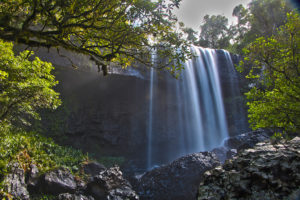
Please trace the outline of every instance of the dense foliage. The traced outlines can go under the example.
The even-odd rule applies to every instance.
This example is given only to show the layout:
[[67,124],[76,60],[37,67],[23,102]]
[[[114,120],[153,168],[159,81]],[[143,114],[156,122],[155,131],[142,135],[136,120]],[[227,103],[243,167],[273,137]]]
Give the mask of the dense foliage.
[[182,68],[180,67],[189,54],[189,50],[186,41],[180,38],[180,34],[175,32],[176,17],[172,13],[173,7],[178,7],[180,0],[159,0],[155,1],[145,0],[37,0],[5,0],[0,2],[0,38],[10,41],[27,44],[32,47],[62,47],[68,50],[89,55],[92,60],[107,74],[107,65],[113,62],[123,66],[127,66],[135,61],[138,61],[148,66],[154,65],[150,57],[155,48],[161,59],[166,57],[168,62],[156,61],[159,68],[168,66],[173,74]]
[[200,26],[200,32],[199,36],[194,36],[197,32],[190,28],[182,28],[184,32],[188,35],[187,39],[192,43],[200,46],[219,49],[226,49],[237,54],[242,54],[242,49],[246,47],[258,37],[269,37],[274,34],[276,34],[279,27],[287,22],[286,13],[291,12],[293,9],[292,5],[287,1],[283,0],[253,0],[249,3],[247,8],[240,4],[234,8],[232,14],[237,20],[236,24],[229,25],[227,17],[220,15],[205,15]]
[[292,12],[293,8],[289,1],[283,0],[252,0],[249,5],[249,9],[245,9],[240,5],[235,8],[233,12],[233,16],[237,17],[238,23],[234,26],[232,26],[232,30],[237,31],[233,33],[235,41],[231,50],[236,53],[241,53],[243,48],[247,47],[250,43],[255,41],[259,37],[269,37],[272,35],[277,34],[278,28],[286,23],[287,18],[285,13]]
[[0,175],[2,176],[9,170],[7,167],[10,162],[18,162],[23,168],[26,172],[28,170],[31,164],[35,164],[42,173],[51,169],[63,166],[70,169],[71,171],[75,172],[78,170],[79,164],[88,159],[88,157],[81,152],[81,151],[66,147],[62,147],[56,144],[50,139],[42,136],[36,133],[30,132],[5,130],[1,129],[0,134],[1,138],[0,147],[0,154],[1,158],[0,163]]
[[200,26],[201,30],[200,36],[199,40],[198,45],[206,47],[215,48],[226,48],[229,44],[230,36],[229,38],[228,30],[227,25],[228,27],[228,19],[224,16],[218,15],[214,15],[210,16],[205,14],[204,19],[204,24]]
[[[50,139],[44,137],[38,134],[32,132],[28,133],[23,131],[14,131],[0,127],[0,158],[1,156],[0,165],[0,198],[2,195],[4,199],[13,199],[11,195],[6,192],[3,186],[4,186],[3,180],[6,174],[10,173],[9,163],[18,162],[19,164],[24,170],[26,173],[30,168],[30,164],[35,164],[38,168],[40,173],[42,174],[47,171],[56,168],[63,167],[67,168],[76,175],[80,176],[80,164],[85,162],[89,160],[88,156],[83,154],[81,151],[66,147],[62,147],[56,144]],[[32,197],[32,199],[52,199],[45,195],[37,195],[37,197]]]
[[40,118],[36,110],[40,108],[55,108],[60,105],[59,94],[52,89],[58,82],[55,81],[55,77],[51,74],[52,67],[51,63],[43,62],[37,57],[30,60],[29,59],[33,54],[32,52],[28,51],[21,52],[19,55],[15,56],[13,50],[13,45],[10,43],[4,42],[0,39],[0,118],[0,125],[4,127],[4,124],[23,124],[28,122],[28,117],[31,116],[35,118]]
[[299,15],[295,12],[287,15],[288,20],[286,24],[280,28],[277,34],[267,38],[261,37],[251,44],[248,48],[244,50],[245,57],[241,64],[242,69],[247,69],[245,64],[249,62],[251,67],[247,76],[247,78],[252,79],[251,90],[246,94],[248,99],[249,113],[250,122],[253,129],[262,128],[271,128],[278,132],[295,133],[300,133],[300,20]]

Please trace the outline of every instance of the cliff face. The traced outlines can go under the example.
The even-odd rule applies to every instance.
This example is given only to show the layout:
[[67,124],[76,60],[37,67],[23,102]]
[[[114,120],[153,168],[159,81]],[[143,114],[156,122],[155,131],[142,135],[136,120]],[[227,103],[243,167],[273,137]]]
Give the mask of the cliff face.
[[[146,160],[148,116],[150,99],[149,94],[150,83],[149,76],[149,71],[142,68],[138,70],[132,69],[128,71],[117,70],[117,74],[111,74],[105,77],[96,71],[97,67],[84,56],[74,55],[67,52],[60,53],[66,55],[72,58],[74,65],[82,66],[78,69],[71,68],[72,64],[66,58],[58,56],[55,51],[50,50],[50,54],[44,50],[40,50],[37,55],[43,59],[52,62],[57,66],[55,74],[60,83],[57,88],[60,93],[64,104],[55,112],[42,111],[42,116],[43,120],[34,126],[40,129],[47,135],[54,137],[56,140],[94,154],[98,156],[123,156],[130,159]],[[176,80],[167,73],[161,72],[155,76],[155,87],[153,103],[155,104],[155,111],[156,115],[153,118],[153,144],[160,147],[160,152],[154,152],[161,163],[171,161],[168,152],[172,153],[178,147],[178,139],[176,125],[178,122],[178,118],[174,117],[178,108],[176,101],[175,82],[181,80]],[[228,60],[225,59],[223,51],[217,51],[218,61],[218,65],[229,129],[230,135],[235,135],[245,131],[247,128],[247,123],[245,126],[245,113],[242,107],[242,99],[239,91],[235,86],[240,84],[241,77],[234,75],[236,73],[234,68],[228,68]]]
[[144,80],[134,77],[118,75],[110,75],[105,77],[95,72],[88,72],[60,69],[57,72],[57,78],[60,82],[57,90],[61,93],[61,97],[63,101],[62,107],[51,113],[47,112],[43,112],[41,125],[46,133],[53,136],[57,133],[58,139],[61,138],[63,143],[66,143],[89,152],[105,155],[115,155],[124,153],[135,152],[131,147],[139,148],[139,146],[145,143],[145,131],[147,98],[147,86]]

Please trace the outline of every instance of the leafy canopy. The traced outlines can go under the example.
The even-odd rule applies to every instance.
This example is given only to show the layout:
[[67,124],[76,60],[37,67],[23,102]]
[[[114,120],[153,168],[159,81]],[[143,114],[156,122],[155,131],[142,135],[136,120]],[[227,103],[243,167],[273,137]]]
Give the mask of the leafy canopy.
[[236,53],[240,54],[243,48],[247,47],[251,43],[255,41],[259,37],[264,37],[266,38],[278,33],[277,32],[279,27],[285,24],[287,20],[286,14],[292,11],[293,9],[292,5],[288,1],[284,0],[252,0],[249,4],[247,9],[240,5],[236,6],[233,11],[232,15],[236,17],[238,21],[237,25],[231,26],[233,32],[233,36],[234,42],[232,50]]
[[215,15],[209,16],[211,15],[205,15],[203,21],[205,22],[200,26],[201,30],[199,41],[199,45],[204,47],[217,48],[226,48],[229,44],[229,40],[230,40],[228,32],[228,26],[227,28],[228,23],[228,19],[224,16],[220,15]]
[[249,113],[250,122],[253,129],[262,128],[271,128],[276,131],[290,133],[300,133],[300,48],[300,20],[298,12],[294,12],[287,14],[287,23],[279,29],[279,33],[268,38],[261,37],[251,44],[248,48],[244,50],[245,56],[244,61],[241,62],[241,69],[245,69],[245,63],[251,63],[251,67],[247,76],[247,78],[252,79],[252,88],[246,95],[248,99]]
[[177,19],[172,13],[172,9],[179,6],[180,0],[158,0],[154,1],[148,0],[40,0],[2,0],[0,4],[0,38],[9,41],[22,43],[34,47],[62,47],[68,50],[88,55],[106,74],[108,65],[112,62],[116,63],[125,67],[137,60],[138,61],[148,66],[152,66],[151,58],[151,54],[155,48],[160,58],[167,58],[168,62],[161,62],[157,61],[160,68],[171,66],[174,74],[180,67],[185,59],[190,55],[186,41],[180,38],[180,34],[176,33],[174,29]]
[[39,114],[35,111],[39,108],[55,108],[60,105],[59,94],[52,89],[58,82],[55,79],[51,73],[52,67],[51,63],[43,62],[37,57],[30,61],[27,57],[33,56],[32,52],[28,51],[21,52],[19,56],[15,56],[13,50],[13,45],[10,43],[4,42],[0,39],[0,118],[0,126],[4,126],[4,124],[21,123],[26,123],[29,115],[35,118],[39,118]]

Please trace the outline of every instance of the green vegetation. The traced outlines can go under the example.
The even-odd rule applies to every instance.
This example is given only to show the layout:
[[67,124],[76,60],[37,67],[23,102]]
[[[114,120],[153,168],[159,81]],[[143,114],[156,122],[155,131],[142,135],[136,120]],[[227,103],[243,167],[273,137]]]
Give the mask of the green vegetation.
[[[63,147],[58,145],[54,143],[52,139],[44,137],[39,134],[32,132],[27,132],[20,130],[10,130],[6,128],[0,127],[0,158],[1,156],[0,165],[0,196],[10,197],[11,196],[4,191],[2,183],[4,176],[10,172],[8,164],[12,162],[18,162],[25,172],[29,170],[31,164],[35,164],[38,168],[40,174],[42,174],[49,170],[59,168],[61,167],[68,168],[75,176],[84,178],[80,170],[80,165],[90,160],[89,156],[85,155],[79,150],[67,147]],[[36,199],[38,200],[43,199],[54,199],[54,196],[45,195],[41,194],[35,194],[31,196],[33,200]]]
[[21,165],[26,172],[29,168],[30,164],[35,164],[38,168],[41,173],[48,171],[48,170],[60,167],[65,167],[69,169],[73,173],[77,172],[81,163],[88,160],[88,157],[81,152],[81,151],[66,147],[62,147],[54,143],[53,140],[42,136],[36,133],[32,132],[4,130],[1,130],[0,134],[1,138],[0,149],[1,160],[0,161],[0,174],[2,175],[8,172],[7,165],[8,163],[16,161]]
[[228,30],[227,25],[228,27],[228,19],[224,16],[218,15],[214,15],[210,16],[205,14],[204,19],[204,24],[200,26],[201,30],[199,41],[197,44],[204,47],[216,48],[223,49],[221,48],[226,48],[229,44],[230,36],[229,38]]
[[[250,91],[246,93],[248,100],[250,122],[253,129],[262,128],[272,128],[275,132],[288,133],[300,133],[300,18],[297,12],[287,13],[287,23],[281,27],[277,34],[267,38],[261,37],[251,44],[248,48],[244,49],[245,58],[241,63],[241,70],[248,70],[247,78],[252,80],[252,87]],[[250,65],[250,69],[246,67]]]
[[200,33],[198,37],[196,36],[197,32],[193,29],[181,26],[181,28],[187,36],[187,38],[191,43],[205,47],[220,49],[226,49],[233,53],[242,54],[242,49],[248,46],[252,42],[253,42],[259,37],[269,37],[272,35],[277,33],[278,28],[286,23],[286,13],[291,12],[293,8],[289,2],[284,0],[252,0],[246,9],[242,4],[236,6],[233,10],[232,15],[237,18],[237,23],[229,26],[228,24],[228,20],[225,16],[219,15],[205,15],[200,26]]
[[252,0],[249,5],[249,9],[245,9],[240,5],[235,8],[233,12],[233,16],[236,16],[238,20],[238,24],[232,27],[236,32],[234,32],[234,36],[235,42],[231,48],[234,53],[241,54],[243,48],[247,47],[250,43],[255,41],[257,37],[262,37],[266,38],[271,36],[277,34],[278,28],[286,23],[287,19],[286,14],[292,11],[293,7],[288,1],[282,0]]
[[88,55],[103,71],[106,75],[108,65],[112,62],[125,67],[137,61],[149,66],[154,65],[151,61],[151,56],[153,49],[157,49],[157,52],[160,58],[165,58],[170,62],[162,62],[158,61],[159,68],[168,67],[174,74],[181,69],[182,64],[189,55],[189,49],[185,40],[180,37],[180,34],[175,32],[176,17],[171,13],[175,7],[179,7],[180,0],[160,0],[156,1],[144,0],[63,0],[5,0],[0,2],[0,38],[10,41],[26,44],[32,47],[44,47],[48,48],[53,47],[57,48],[61,47],[71,51]]
[[0,78],[1,82],[0,87],[0,125],[4,127],[4,124],[13,125],[28,124],[28,117],[33,117],[37,119],[40,118],[36,110],[40,108],[50,108],[54,109],[60,105],[59,94],[52,89],[58,82],[54,80],[56,79],[51,73],[52,67],[51,63],[44,62],[37,58],[32,59],[32,61],[29,60],[33,53],[29,51],[24,51],[20,53],[20,55],[15,56],[13,50],[12,51],[13,45],[10,43],[4,42],[0,39],[0,72],[1,76]]

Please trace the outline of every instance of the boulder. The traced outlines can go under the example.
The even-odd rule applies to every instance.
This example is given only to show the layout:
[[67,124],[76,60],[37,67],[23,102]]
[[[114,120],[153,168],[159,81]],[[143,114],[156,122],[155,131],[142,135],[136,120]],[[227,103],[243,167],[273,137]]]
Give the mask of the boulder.
[[101,172],[107,169],[106,168],[104,165],[103,165],[97,162],[89,162],[84,164],[83,163],[82,168],[85,174],[92,176],[96,176],[97,175]]
[[228,159],[227,153],[231,150],[227,148],[226,148],[223,146],[215,148],[211,151],[211,152],[215,153],[218,159],[221,163],[224,163],[226,159]]
[[224,145],[220,147],[215,148],[211,151],[214,152],[217,156],[217,157],[222,164],[228,159],[230,159],[235,156],[239,152],[245,149],[254,147],[256,143],[266,140],[270,137],[271,133],[269,131],[260,129],[259,130],[248,132],[240,135],[234,136],[229,138],[224,141]]
[[16,199],[29,200],[29,193],[27,190],[26,184],[25,181],[25,174],[24,170],[20,167],[18,163],[10,163],[8,167],[11,169],[9,170],[11,173],[5,176],[4,179],[3,184],[4,182],[4,190],[11,195]]
[[27,178],[28,176],[26,183],[27,183],[27,187],[30,192],[35,191],[37,189],[39,182],[39,171],[36,165],[32,164],[31,163],[30,168]]
[[113,167],[99,173],[99,174],[91,178],[91,179],[87,184],[87,192],[96,199],[118,200],[126,199],[129,200],[135,200],[139,199],[139,198],[135,192],[136,191],[133,191],[131,186],[129,182],[123,178],[122,172],[120,171],[119,167]]
[[245,150],[241,152],[231,160],[226,161],[225,164],[205,173],[203,178],[203,182],[200,184],[198,200],[211,199],[217,200],[226,199],[263,199],[268,200],[291,199],[299,199],[300,183],[300,137],[297,137],[290,141],[281,141],[275,144],[273,144],[269,141],[258,143],[254,148]]
[[94,198],[90,196],[86,197],[88,196],[84,196],[80,194],[79,195],[75,194],[63,193],[64,194],[60,194],[57,199],[58,200],[94,200]]
[[188,155],[180,158],[167,165],[156,168],[146,173],[139,179],[137,189],[141,199],[162,200],[168,200],[170,199],[175,200],[190,199],[188,200],[196,199],[197,193],[198,188],[204,172],[213,168],[221,164],[219,163],[215,154],[210,152],[202,152]]
[[228,138],[230,139],[225,140],[224,145],[226,148],[231,149],[237,149],[238,152],[245,149],[254,147],[258,142],[261,142],[269,138],[271,133],[266,130],[260,129],[259,130],[248,132],[234,137]]
[[46,173],[43,178],[42,183],[42,188],[44,192],[52,194],[57,195],[61,193],[74,193],[76,189],[76,182],[73,175],[71,174],[69,170],[64,168],[60,168]]

